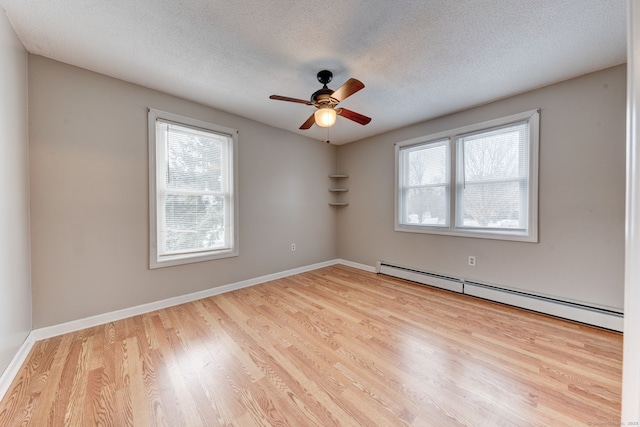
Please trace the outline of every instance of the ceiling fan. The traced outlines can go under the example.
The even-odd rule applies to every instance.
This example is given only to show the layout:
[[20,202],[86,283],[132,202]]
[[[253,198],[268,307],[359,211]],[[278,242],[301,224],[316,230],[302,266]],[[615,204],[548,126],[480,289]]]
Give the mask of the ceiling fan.
[[315,106],[318,109],[298,128],[303,130],[311,128],[314,123],[322,127],[330,127],[335,123],[336,117],[338,115],[362,125],[368,124],[371,120],[371,118],[350,110],[343,108],[335,108],[342,101],[365,87],[363,83],[356,79],[351,78],[335,91],[328,88],[327,85],[333,79],[333,73],[327,70],[323,70],[317,73],[317,79],[324,86],[312,94],[310,101],[271,94],[270,99],[292,102]]

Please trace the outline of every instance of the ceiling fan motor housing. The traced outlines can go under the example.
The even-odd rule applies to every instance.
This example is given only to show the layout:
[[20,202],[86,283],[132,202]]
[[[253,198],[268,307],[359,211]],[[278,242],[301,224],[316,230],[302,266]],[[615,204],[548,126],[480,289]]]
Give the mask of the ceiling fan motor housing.
[[327,104],[337,104],[336,100],[332,100],[331,95],[334,91],[328,88],[322,88],[312,94],[311,98],[311,102],[318,107]]

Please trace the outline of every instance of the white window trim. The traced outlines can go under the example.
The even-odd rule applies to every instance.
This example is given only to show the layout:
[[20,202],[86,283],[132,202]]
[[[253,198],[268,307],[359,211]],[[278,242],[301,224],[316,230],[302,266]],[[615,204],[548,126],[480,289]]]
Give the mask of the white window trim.
[[[238,130],[217,125],[207,122],[155,109],[149,108],[148,113],[149,182],[149,239],[150,269],[152,269],[239,256],[239,237],[238,228],[239,222],[237,185],[238,181]],[[226,231],[230,234],[231,247],[224,250],[214,250],[159,256],[158,247],[158,222],[157,187],[156,124],[157,119],[164,120],[221,134],[229,135],[232,140],[230,169],[231,167],[231,179],[229,183],[229,193],[232,203],[226,204],[230,208],[229,221],[230,229]]]
[[[539,146],[539,110],[531,110],[520,113],[425,136],[399,142],[395,144],[395,191],[394,222],[396,231],[466,237],[538,243],[538,188]],[[456,138],[461,135],[524,121],[529,121],[529,184],[528,229],[524,231],[516,231],[484,230],[480,229],[468,230],[456,228],[456,197],[457,149]],[[449,153],[450,157],[449,166],[450,171],[449,186],[449,227],[436,226],[400,224],[400,216],[402,191],[400,176],[401,149],[409,146],[426,144],[432,142],[442,141],[444,139],[449,139]]]

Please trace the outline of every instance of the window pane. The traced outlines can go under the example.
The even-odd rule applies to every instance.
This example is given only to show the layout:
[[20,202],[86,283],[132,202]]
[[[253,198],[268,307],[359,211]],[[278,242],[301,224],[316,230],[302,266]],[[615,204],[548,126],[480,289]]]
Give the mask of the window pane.
[[401,184],[403,188],[401,223],[406,224],[437,226],[448,226],[449,222],[449,184],[448,148],[449,140],[444,140],[407,148],[402,151],[402,174],[403,180]]
[[226,246],[225,238],[224,203],[224,196],[203,196],[167,195],[165,206],[166,227],[165,232],[165,252],[171,253],[209,249]]
[[448,197],[445,185],[435,187],[419,188],[408,189],[405,196],[406,216],[403,220],[403,224],[415,224],[435,226],[447,226]]
[[227,144],[227,138],[210,133],[206,133],[193,129],[176,125],[170,124],[168,128],[167,139],[167,161],[166,188],[212,191],[218,192],[222,191],[223,163],[223,144]]
[[526,208],[523,212],[522,201],[527,199],[522,193],[523,188],[518,180],[504,183],[492,183],[466,184],[463,194],[463,223],[458,225],[466,227],[509,228],[526,228]]
[[408,168],[408,185],[412,186],[430,184],[442,184],[447,182],[447,147],[443,144],[439,144],[419,149],[408,150],[406,167]]

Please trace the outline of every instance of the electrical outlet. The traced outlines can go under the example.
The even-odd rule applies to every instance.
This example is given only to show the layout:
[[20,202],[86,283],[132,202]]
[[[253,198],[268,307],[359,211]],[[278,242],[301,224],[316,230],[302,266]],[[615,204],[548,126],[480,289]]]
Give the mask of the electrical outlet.
[[476,257],[474,256],[468,256],[468,265],[474,267],[476,266]]
[[293,243],[291,245],[291,251],[296,251],[296,245],[297,244]]

